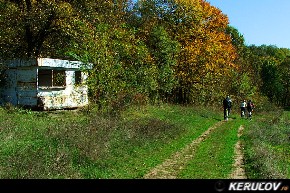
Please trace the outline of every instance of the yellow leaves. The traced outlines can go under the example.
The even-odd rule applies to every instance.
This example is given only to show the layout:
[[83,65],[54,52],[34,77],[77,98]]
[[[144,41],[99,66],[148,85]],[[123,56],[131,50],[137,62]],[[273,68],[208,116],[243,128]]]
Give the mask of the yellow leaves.
[[72,15],[74,11],[74,10],[71,5],[72,4],[70,4],[66,2],[62,2],[56,5],[57,13],[59,14],[67,17]]
[[199,11],[202,7],[201,2],[201,0],[175,0],[176,3],[180,5],[184,6],[188,9],[186,10],[193,9],[191,10],[195,9],[199,9]]
[[233,63],[236,56],[236,51],[231,42],[231,38],[224,32],[229,22],[227,16],[223,14],[220,10],[212,6],[207,2],[203,0],[175,0],[176,3],[183,7],[184,13],[179,14],[183,16],[181,19],[179,25],[176,30],[176,36],[178,40],[182,45],[182,49],[179,58],[178,65],[176,69],[178,75],[186,85],[195,83],[203,78],[205,78],[208,73],[213,74],[227,74],[230,69],[236,67]]

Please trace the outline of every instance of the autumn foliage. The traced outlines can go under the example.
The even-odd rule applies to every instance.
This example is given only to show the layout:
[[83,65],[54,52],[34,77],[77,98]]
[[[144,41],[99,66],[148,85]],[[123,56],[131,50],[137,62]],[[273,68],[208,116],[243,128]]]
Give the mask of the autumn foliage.
[[[161,102],[214,104],[219,103],[226,94],[232,94],[238,99],[248,96],[255,96],[257,91],[267,93],[261,89],[269,69],[273,68],[277,70],[277,76],[273,78],[278,81],[274,91],[286,87],[284,99],[289,91],[289,81],[278,82],[279,77],[286,77],[287,72],[280,75],[281,69],[287,69],[288,63],[285,57],[280,60],[267,60],[265,56],[259,56],[254,49],[249,48],[244,44],[244,40],[237,30],[229,26],[229,20],[220,10],[204,0],[141,0],[137,1],[121,0],[86,0],[82,1],[66,0],[0,0],[0,23],[2,28],[0,32],[0,48],[1,59],[39,57],[47,57],[76,60],[93,64],[93,69],[88,72],[91,101],[109,109],[120,109],[133,102],[141,104]],[[271,67],[264,62],[271,61],[275,63]],[[253,89],[250,85],[254,83],[260,84]],[[288,54],[284,49],[284,56]],[[260,63],[256,61],[264,61]]]
[[202,0],[191,1],[181,0],[176,1],[178,8],[175,13],[178,17],[176,23],[173,27],[174,35],[178,41],[182,44],[182,49],[178,58],[178,65],[176,69],[177,76],[180,81],[180,88],[179,86],[181,101],[189,103],[200,100],[207,102],[225,94],[222,85],[227,86],[227,82],[230,77],[230,72],[237,67],[233,63],[236,56],[236,51],[231,42],[230,36],[225,33],[228,23],[228,18],[217,8]]

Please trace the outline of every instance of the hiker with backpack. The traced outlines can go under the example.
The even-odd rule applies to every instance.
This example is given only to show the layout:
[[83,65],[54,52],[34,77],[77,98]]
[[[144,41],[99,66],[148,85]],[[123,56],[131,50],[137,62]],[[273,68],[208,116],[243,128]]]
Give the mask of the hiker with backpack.
[[244,100],[240,103],[241,115],[242,118],[245,117],[247,104],[246,101],[247,100]]
[[227,98],[224,98],[223,102],[224,114],[224,120],[225,120],[227,121],[230,114],[231,109],[232,105],[232,102],[229,96],[225,97]]
[[252,112],[255,107],[255,106],[251,100],[250,99],[247,103],[248,118],[251,120],[252,118]]

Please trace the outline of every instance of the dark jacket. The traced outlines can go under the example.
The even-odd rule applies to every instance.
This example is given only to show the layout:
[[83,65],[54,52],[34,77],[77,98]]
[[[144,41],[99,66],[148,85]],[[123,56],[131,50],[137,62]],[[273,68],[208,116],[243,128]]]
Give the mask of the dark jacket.
[[247,109],[248,111],[252,111],[254,107],[253,103],[250,101],[248,101],[247,105]]
[[230,98],[225,98],[223,101],[223,107],[226,108],[231,108],[231,102]]

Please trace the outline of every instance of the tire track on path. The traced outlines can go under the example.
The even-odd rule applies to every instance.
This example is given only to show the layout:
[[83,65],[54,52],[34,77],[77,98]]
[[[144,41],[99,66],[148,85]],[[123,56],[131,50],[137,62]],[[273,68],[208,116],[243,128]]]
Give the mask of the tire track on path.
[[195,150],[198,145],[207,138],[208,134],[221,125],[225,123],[225,121],[220,121],[215,124],[209,128],[196,139],[189,144],[187,145],[181,150],[172,155],[169,159],[167,159],[162,163],[154,168],[148,173],[144,175],[143,179],[176,179],[179,173],[194,156]]
[[[243,147],[241,142],[239,139],[235,146],[235,161],[233,165],[234,167],[233,172],[229,175],[229,179],[247,179],[244,168],[244,156],[242,151]],[[244,128],[245,127],[241,125],[238,130],[238,138],[240,138],[243,132]]]

